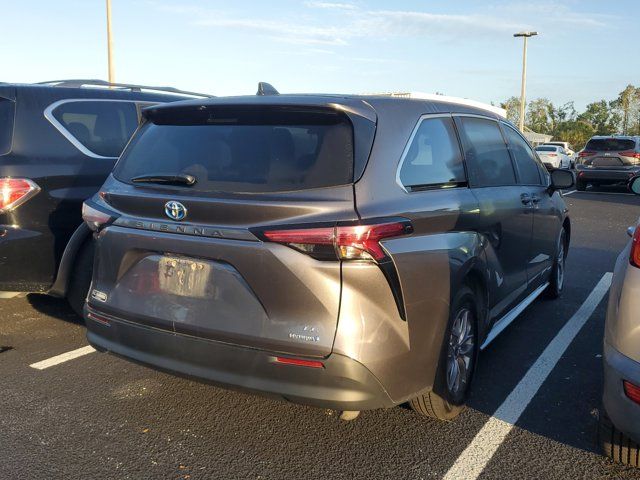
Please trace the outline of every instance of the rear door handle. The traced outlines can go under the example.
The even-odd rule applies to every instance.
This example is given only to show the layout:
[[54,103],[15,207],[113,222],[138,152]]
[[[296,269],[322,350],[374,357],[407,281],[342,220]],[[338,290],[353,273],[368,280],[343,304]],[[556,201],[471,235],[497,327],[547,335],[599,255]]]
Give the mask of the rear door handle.
[[530,196],[528,193],[524,193],[522,194],[521,195],[521,200],[522,204],[526,206],[530,206],[532,201]]
[[535,194],[533,194],[531,198],[531,202],[532,200],[533,204],[537,204],[536,205],[540,202],[540,197],[539,197]]

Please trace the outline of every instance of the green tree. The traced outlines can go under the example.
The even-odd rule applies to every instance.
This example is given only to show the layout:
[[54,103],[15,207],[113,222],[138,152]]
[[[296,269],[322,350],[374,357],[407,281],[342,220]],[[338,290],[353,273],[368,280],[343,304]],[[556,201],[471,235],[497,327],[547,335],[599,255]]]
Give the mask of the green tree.
[[538,133],[549,134],[553,133],[557,119],[557,113],[555,108],[549,100],[545,98],[540,98],[530,101],[529,103],[525,119],[526,126]]
[[611,102],[611,107],[617,111],[621,119],[620,128],[622,134],[634,134],[640,127],[640,88],[637,88],[632,85],[628,85],[622,92],[620,92],[617,99]]
[[591,103],[587,105],[586,110],[582,114],[578,115],[577,120],[588,123],[595,131],[595,135],[610,135],[616,133],[621,119],[619,114],[611,109],[611,105],[605,100]]
[[518,125],[520,116],[520,107],[521,103],[518,97],[513,96],[505,101],[500,103],[500,107],[506,110],[507,119],[516,125]]
[[554,139],[569,142],[576,151],[583,148],[586,143],[596,132],[592,125],[584,121],[569,120],[569,121],[560,122],[556,127],[554,133]]

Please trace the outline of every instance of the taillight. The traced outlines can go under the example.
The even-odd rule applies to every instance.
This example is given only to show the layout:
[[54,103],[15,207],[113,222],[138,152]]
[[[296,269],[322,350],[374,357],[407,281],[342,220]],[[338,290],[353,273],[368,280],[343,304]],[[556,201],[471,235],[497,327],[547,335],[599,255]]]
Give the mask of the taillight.
[[635,403],[640,404],[640,387],[628,381],[624,380],[623,383],[625,394],[629,399]]
[[546,154],[546,156],[553,157],[557,157],[557,154],[553,153],[549,153],[551,154]]
[[578,156],[581,157],[581,158],[595,155],[597,153],[594,151],[582,151],[578,153]]
[[112,215],[103,211],[93,207],[86,202],[84,202],[82,208],[82,217],[85,222],[91,230],[96,231],[107,224],[113,221],[116,218]]
[[40,191],[40,187],[35,183],[32,180],[20,178],[0,178],[0,213],[5,213],[14,209],[24,203],[35,195]]
[[618,155],[626,157],[631,157],[636,159],[640,159],[640,152],[632,151],[622,151],[624,152],[619,152]]
[[640,228],[636,227],[632,240],[630,255],[630,263],[634,266],[640,268]]
[[327,227],[319,227],[271,230],[266,230],[261,233],[262,238],[266,241],[284,244],[320,260],[372,260],[378,262],[386,259],[387,255],[380,243],[381,240],[411,233],[414,229],[408,220],[372,224],[352,225],[342,225]]

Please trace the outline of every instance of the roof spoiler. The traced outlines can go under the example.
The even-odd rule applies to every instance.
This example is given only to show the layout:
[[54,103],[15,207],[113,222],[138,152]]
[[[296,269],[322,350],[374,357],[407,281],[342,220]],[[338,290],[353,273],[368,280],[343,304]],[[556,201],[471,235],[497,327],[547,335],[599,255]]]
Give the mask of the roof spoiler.
[[261,96],[266,96],[279,95],[279,92],[270,84],[266,82],[259,82],[258,87],[258,89],[256,95]]

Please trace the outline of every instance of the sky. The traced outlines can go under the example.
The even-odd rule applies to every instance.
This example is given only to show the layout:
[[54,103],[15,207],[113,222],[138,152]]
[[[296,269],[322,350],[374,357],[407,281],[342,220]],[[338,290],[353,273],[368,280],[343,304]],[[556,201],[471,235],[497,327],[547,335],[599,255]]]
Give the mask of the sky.
[[[112,0],[116,82],[169,86],[216,95],[254,94],[259,81],[269,82],[282,93],[312,92],[357,93],[416,91],[444,94],[497,103],[511,96],[519,96],[522,64],[522,40],[511,35],[519,30],[537,30],[540,35],[529,40],[527,98],[545,97],[560,105],[573,100],[580,111],[589,101],[614,98],[629,83],[640,86],[637,31],[640,8],[639,0],[541,0],[537,1],[463,0],[397,0],[390,2],[371,0],[278,0],[260,1],[238,0]],[[107,78],[105,0],[0,0],[0,82],[31,82],[68,78]]]

